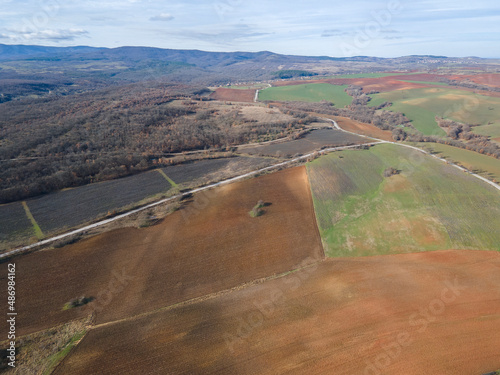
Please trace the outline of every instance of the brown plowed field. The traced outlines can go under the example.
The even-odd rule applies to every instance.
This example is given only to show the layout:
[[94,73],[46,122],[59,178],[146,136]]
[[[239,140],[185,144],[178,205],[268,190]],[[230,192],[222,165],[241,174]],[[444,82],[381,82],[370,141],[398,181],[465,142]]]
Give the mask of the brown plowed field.
[[309,268],[268,282],[230,293],[218,298],[151,314],[137,319],[92,329],[54,374],[131,374],[144,373],[241,375],[246,374],[333,374],[337,375],[370,374],[419,375],[423,374],[456,375],[483,374],[500,368],[500,253],[493,252],[451,251],[356,258],[331,259]]
[[[158,225],[144,229],[126,228],[110,232],[58,249],[37,252],[14,259],[17,266],[17,282],[18,336],[54,326],[96,310],[97,323],[112,321],[237,286],[250,281],[294,269],[306,259],[318,261],[324,256],[313,210],[311,195],[305,168],[298,167],[219,187],[208,192],[196,194],[193,202],[167,217]],[[79,308],[63,311],[62,306],[71,299],[81,296],[97,298],[85,308]],[[261,199],[269,203],[261,217],[251,218],[248,211]],[[0,334],[6,337],[7,325],[2,325]],[[7,268],[4,263],[1,267],[4,278]],[[6,301],[6,288],[0,296]]]
[[211,94],[210,97],[215,100],[225,101],[244,102],[253,102],[255,97],[256,89],[237,89],[221,88],[217,88],[216,91]]
[[371,124],[362,123],[348,118],[328,115],[320,114],[313,114],[320,117],[330,118],[336,121],[339,126],[344,130],[359,134],[368,136],[388,141],[393,141],[392,134],[390,131],[383,130]]

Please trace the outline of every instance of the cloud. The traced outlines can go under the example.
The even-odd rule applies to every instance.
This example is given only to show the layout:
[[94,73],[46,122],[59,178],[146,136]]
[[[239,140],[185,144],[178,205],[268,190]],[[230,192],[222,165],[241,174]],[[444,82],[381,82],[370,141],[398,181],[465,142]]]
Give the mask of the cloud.
[[341,36],[345,36],[349,35],[349,33],[341,30],[339,29],[331,29],[329,30],[324,30],[321,35],[321,37],[330,37]]
[[[227,25],[217,28],[200,29],[200,28],[185,29],[168,32],[167,34],[173,36],[184,39],[188,39],[228,46],[238,42],[254,40],[266,36],[272,35],[272,33],[258,31],[256,28],[245,24],[239,24],[235,25]],[[161,30],[161,34],[165,36],[165,31]]]
[[27,31],[13,30],[8,30],[7,33],[0,33],[0,39],[7,39],[11,41],[29,40],[32,41],[40,40],[46,41],[48,40],[56,42],[65,41],[70,41],[75,39],[78,37],[87,35],[88,31],[81,29],[60,29],[56,30],[52,29],[46,29],[44,30]]
[[168,13],[161,13],[160,15],[154,16],[149,19],[151,21],[170,21],[174,19],[174,18],[175,17]]

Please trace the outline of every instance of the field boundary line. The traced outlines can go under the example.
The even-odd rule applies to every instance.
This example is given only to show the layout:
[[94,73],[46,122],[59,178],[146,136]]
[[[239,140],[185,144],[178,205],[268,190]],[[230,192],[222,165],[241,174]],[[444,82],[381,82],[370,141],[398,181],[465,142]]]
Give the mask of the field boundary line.
[[379,140],[377,142],[358,144],[346,146],[339,146],[311,152],[307,154],[266,167],[262,168],[218,182],[203,186],[163,199],[118,215],[59,235],[38,242],[30,245],[25,246],[0,254],[0,259],[4,258],[37,248],[68,237],[77,234],[102,226],[140,212],[174,200],[180,198],[209,189],[238,181],[268,171],[301,161],[315,155],[336,151],[373,145],[388,142]]
[[155,170],[166,180],[170,183],[172,187],[176,188],[179,186],[169,177],[168,177],[162,169],[159,168]]
[[45,236],[39,225],[34,217],[31,212],[26,201],[23,201],[22,204],[23,207],[27,217],[30,221],[34,230],[36,237],[40,240],[44,238]]
[[89,331],[92,330],[124,322],[131,321],[160,312],[164,312],[201,302],[225,296],[234,292],[241,290],[273,280],[279,279],[286,276],[314,266],[317,266],[328,259],[325,255],[322,258],[315,262],[277,274],[257,279],[235,286],[231,288],[211,293],[172,304],[131,316],[108,322],[98,324],[89,327]]

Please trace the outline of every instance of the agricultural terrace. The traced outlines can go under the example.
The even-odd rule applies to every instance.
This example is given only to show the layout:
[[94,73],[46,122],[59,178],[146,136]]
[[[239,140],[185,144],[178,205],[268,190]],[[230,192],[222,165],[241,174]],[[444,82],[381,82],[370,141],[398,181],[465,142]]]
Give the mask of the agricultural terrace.
[[437,154],[442,157],[463,166],[468,169],[486,177],[500,182],[500,160],[486,155],[479,154],[479,153],[443,144],[431,143],[417,143],[417,146]]
[[[316,159],[307,165],[319,228],[327,255],[335,257],[344,256],[365,256],[455,248],[466,249],[500,250],[500,195],[496,189],[479,181],[474,177],[417,151],[390,144],[375,145],[369,150],[352,150],[333,153]],[[383,176],[385,170],[391,167],[397,169],[398,174],[388,177]]]
[[422,89],[399,90],[372,95],[372,100],[368,105],[376,106],[388,101],[394,104],[390,108],[390,110],[404,113],[412,122],[415,127],[425,135],[445,135],[444,131],[440,128],[435,120],[435,116],[452,119],[461,122],[480,126],[473,129],[479,133],[484,134],[483,126],[487,126],[485,135],[499,136],[500,122],[500,98],[480,95],[467,91],[444,88],[420,88]]
[[293,101],[314,102],[318,102],[325,100],[333,103],[335,107],[342,108],[351,104],[353,98],[344,91],[347,85],[333,85],[326,83],[311,83],[309,84],[303,84],[286,86],[274,87],[269,88],[259,91],[259,100],[264,101]]
[[214,298],[166,311],[156,311],[144,316],[92,329],[56,370],[55,375],[119,374],[123,375],[143,373],[242,375],[309,374],[361,375],[484,374],[499,368],[498,349],[500,345],[500,287],[500,254],[496,252],[466,251],[439,251],[435,252],[358,258],[330,259],[315,266]]
[[[157,224],[143,228],[123,228],[92,237],[61,248],[36,252],[15,258],[18,271],[16,276],[22,281],[17,286],[17,293],[24,297],[17,300],[18,318],[24,323],[18,327],[18,335],[40,331],[89,314],[96,310],[96,324],[122,319],[235,287],[256,280],[292,270],[303,264],[313,263],[322,260],[324,256],[316,225],[311,193],[305,167],[297,167],[226,185],[195,194],[191,200]],[[62,309],[66,303],[79,296],[96,297],[84,308]],[[260,199],[265,202],[264,212],[258,217],[251,217],[248,213]],[[6,337],[7,325],[1,325],[0,336]],[[7,299],[7,288],[2,288],[0,298]]]

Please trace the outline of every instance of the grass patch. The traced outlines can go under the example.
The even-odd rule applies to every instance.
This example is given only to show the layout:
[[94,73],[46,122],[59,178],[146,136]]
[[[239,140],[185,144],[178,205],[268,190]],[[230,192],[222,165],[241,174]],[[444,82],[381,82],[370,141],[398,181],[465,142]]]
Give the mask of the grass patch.
[[333,103],[336,107],[341,108],[351,104],[353,98],[344,91],[347,85],[333,85],[326,83],[314,83],[310,84],[296,85],[273,87],[259,91],[259,100],[264,101],[293,101],[314,102],[318,102],[325,100]]
[[[70,322],[63,325],[29,335],[17,338],[16,355],[16,368],[3,368],[2,372],[8,374],[42,374],[47,375],[51,374],[56,367],[69,353],[80,340],[84,337],[87,332],[91,317]],[[0,343],[0,348],[3,350],[9,346],[7,341]]]
[[70,339],[64,348],[58,352],[50,356],[47,360],[48,365],[46,371],[42,374],[46,375],[50,375],[55,368],[69,353],[73,348],[85,335],[87,331],[83,330],[77,333],[73,336]]
[[389,92],[376,94],[372,96],[372,101],[368,104],[371,106],[376,106],[386,101],[392,102],[391,110],[404,113],[412,122],[414,126],[424,134],[429,135],[445,135],[445,133],[437,124],[435,120],[435,116],[453,119],[453,120],[476,125],[482,125],[486,126],[495,125],[495,129],[500,128],[500,98],[485,96],[466,91],[437,87],[435,88],[430,88],[403,90],[397,90]]
[[500,182],[500,160],[495,158],[472,151],[458,148],[449,145],[430,143],[418,143],[417,146],[439,154],[442,157],[449,159],[457,164],[461,165],[468,169],[485,177],[494,179]]
[[161,176],[170,183],[172,187],[177,188],[178,188],[178,184],[175,183],[171,178],[166,175],[164,171],[160,169],[156,169],[157,172],[160,173]]
[[31,212],[26,202],[24,201],[23,200],[22,204],[26,214],[32,225],[36,236],[39,240],[41,240],[45,237],[40,227]]
[[[463,249],[500,250],[500,233],[497,229],[500,225],[500,196],[497,190],[469,175],[421,153],[395,145],[377,145],[368,150],[359,151],[349,150],[324,156],[307,164],[319,230],[328,256],[363,256],[436,250],[452,248]],[[396,168],[401,173],[383,179],[383,171],[390,167]]]
[[493,138],[499,138],[500,136],[500,123],[496,123],[496,124],[485,125],[476,127],[473,128],[473,132],[477,134],[482,135],[489,136]]
[[442,86],[448,86],[448,84],[443,82],[439,82],[423,81],[406,80],[402,80],[402,82],[412,83],[421,84],[433,85]]

